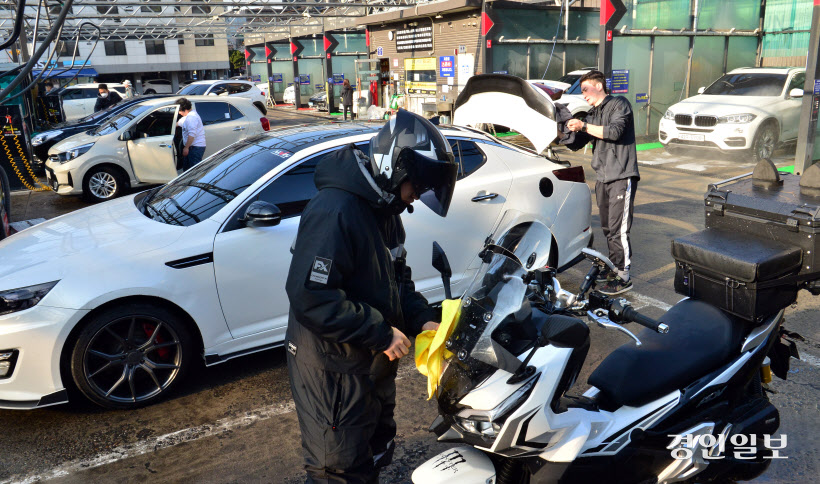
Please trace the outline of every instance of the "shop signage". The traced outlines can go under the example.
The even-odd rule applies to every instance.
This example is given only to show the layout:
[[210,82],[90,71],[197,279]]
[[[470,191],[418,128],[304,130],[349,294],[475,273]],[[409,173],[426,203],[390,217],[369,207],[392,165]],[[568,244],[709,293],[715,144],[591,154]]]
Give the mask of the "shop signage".
[[814,95],[820,95],[820,80],[815,80],[814,87],[814,92],[813,90]]
[[455,77],[455,60],[454,56],[440,56],[439,59],[439,75],[442,77]]
[[429,58],[409,58],[404,60],[405,73],[407,81],[406,84],[407,91],[412,94],[436,94],[436,58],[431,57]]
[[396,46],[397,52],[403,52],[421,50],[433,50],[433,35],[432,26],[427,27],[420,27],[401,30],[397,31],[396,40]]
[[466,45],[459,45],[458,48],[458,53],[461,54],[466,54]]
[[300,85],[310,85],[310,74],[300,74],[299,77],[299,81]]
[[330,81],[334,84],[343,84],[344,80],[344,74],[342,73],[333,73],[332,81]]
[[252,76],[253,81],[251,82],[261,83],[261,74],[257,74]]
[[283,74],[281,73],[273,73],[271,77],[272,82],[277,83],[282,83],[283,81]]
[[315,84],[315,86],[314,86],[316,90],[321,90],[325,87],[324,86],[323,84]]
[[647,93],[637,93],[636,96],[636,103],[647,103],[649,98]]
[[383,47],[379,46],[378,48],[377,46],[377,56],[381,57],[381,56],[385,55],[383,53]]
[[623,94],[629,92],[629,70],[612,70],[612,77],[611,92],[615,94]]
[[393,67],[399,67],[399,59],[395,58],[393,60]]

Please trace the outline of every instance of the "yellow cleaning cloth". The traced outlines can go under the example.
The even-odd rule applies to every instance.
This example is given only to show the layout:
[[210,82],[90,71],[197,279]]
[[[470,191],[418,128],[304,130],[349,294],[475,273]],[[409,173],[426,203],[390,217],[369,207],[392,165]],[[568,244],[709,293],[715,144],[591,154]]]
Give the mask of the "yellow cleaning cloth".
[[444,359],[452,357],[452,353],[444,347],[444,343],[451,335],[456,325],[455,323],[460,315],[461,299],[447,299],[442,302],[442,320],[438,330],[428,330],[421,333],[415,339],[415,360],[418,370],[424,375],[428,377],[428,400],[435,396],[442,370]]

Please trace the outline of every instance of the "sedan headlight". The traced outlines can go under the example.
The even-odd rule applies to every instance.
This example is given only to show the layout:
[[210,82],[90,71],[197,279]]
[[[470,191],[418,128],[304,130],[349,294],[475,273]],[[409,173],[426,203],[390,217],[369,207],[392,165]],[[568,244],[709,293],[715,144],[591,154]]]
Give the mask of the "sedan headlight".
[[39,134],[32,138],[31,143],[34,146],[38,146],[49,140],[50,140],[62,134],[64,132],[61,130],[54,130],[50,131],[47,131]]
[[724,116],[718,117],[718,123],[737,124],[744,124],[749,123],[755,119],[756,115],[749,113],[743,113],[741,114],[735,114]]
[[665,119],[672,120],[674,119],[674,115],[671,110],[667,110],[663,118]]
[[90,143],[83,145],[70,149],[66,152],[64,157],[60,157],[60,161],[63,163],[70,161],[84,154],[90,150],[94,143]]
[[38,304],[42,299],[59,281],[55,281],[16,289],[14,289],[0,292],[0,315],[3,315],[28,309]]

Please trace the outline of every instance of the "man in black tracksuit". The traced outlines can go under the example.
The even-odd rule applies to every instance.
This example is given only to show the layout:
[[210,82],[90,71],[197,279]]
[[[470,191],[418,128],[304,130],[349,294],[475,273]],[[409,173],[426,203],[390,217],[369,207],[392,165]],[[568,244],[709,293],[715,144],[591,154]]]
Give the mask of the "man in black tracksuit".
[[[399,358],[407,354],[411,339],[424,329],[435,329],[434,314],[421,294],[415,291],[410,268],[404,264],[403,246],[405,234],[399,215],[425,188],[403,179],[391,194],[387,190],[389,177],[380,177],[381,167],[372,162],[373,143],[369,157],[351,145],[322,160],[316,168],[315,181],[318,191],[302,213],[286,287],[291,306],[286,337],[289,375],[301,429],[308,482],[377,483],[379,469],[391,462],[396,425],[393,418],[395,403],[395,379]],[[392,164],[387,171],[400,172],[403,166]]]
[[594,144],[591,165],[597,176],[595,190],[601,225],[608,244],[609,257],[617,269],[617,274],[609,274],[600,291],[606,294],[613,295],[629,291],[632,287],[630,272],[632,251],[630,238],[635,194],[640,177],[638,170],[633,112],[627,99],[621,96],[613,97],[606,93],[604,76],[600,71],[592,70],[581,77],[580,82],[583,97],[592,107],[584,121],[574,119],[567,122],[566,126],[576,133],[576,146],[582,146],[590,141]]

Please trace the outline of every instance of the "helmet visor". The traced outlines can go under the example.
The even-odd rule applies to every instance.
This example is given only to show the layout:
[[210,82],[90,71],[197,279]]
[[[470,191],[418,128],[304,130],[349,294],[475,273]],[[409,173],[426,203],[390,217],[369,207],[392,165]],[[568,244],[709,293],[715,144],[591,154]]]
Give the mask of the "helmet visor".
[[405,148],[401,151],[400,156],[406,164],[410,181],[419,200],[439,216],[445,217],[448,212],[458,174],[458,165],[452,161],[442,161],[429,158],[414,150]]

